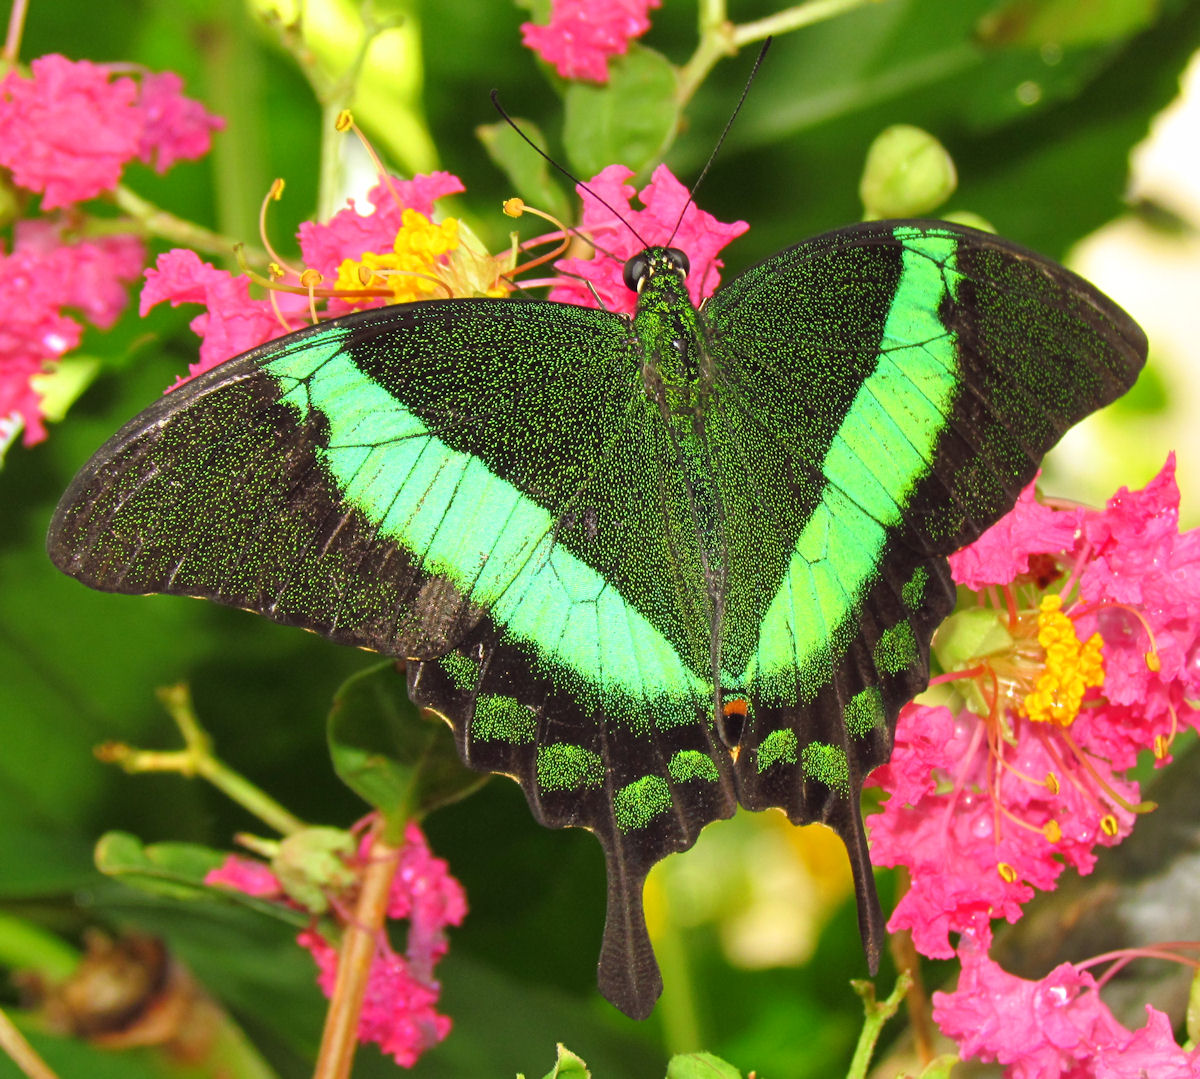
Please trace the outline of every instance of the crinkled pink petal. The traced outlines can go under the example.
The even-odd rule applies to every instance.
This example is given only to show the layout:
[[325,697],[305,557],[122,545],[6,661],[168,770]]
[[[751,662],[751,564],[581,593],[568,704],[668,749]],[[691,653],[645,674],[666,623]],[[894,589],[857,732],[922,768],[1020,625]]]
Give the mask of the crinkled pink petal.
[[950,567],[955,582],[977,591],[988,585],[1007,584],[1029,569],[1029,557],[1034,554],[1063,552],[1072,548],[1083,510],[1061,511],[1038,502],[1035,497],[1036,478],[1021,493],[1013,509],[971,544],[950,556]]
[[688,200],[688,189],[673,176],[665,164],[656,169],[649,184],[638,195],[644,208],[636,209],[631,204],[636,189],[626,182],[633,172],[622,165],[608,166],[584,186],[577,189],[584,203],[580,229],[595,239],[598,249],[591,259],[567,258],[554,264],[563,274],[549,294],[551,300],[596,307],[596,294],[606,309],[631,313],[636,309],[636,295],[623,285],[623,263],[646,245],[665,244],[684,250],[689,257],[688,291],[695,304],[713,293],[719,284],[723,261],[716,256],[729,242],[749,229],[745,221],[723,224]]
[[283,899],[284,890],[278,878],[267,864],[253,859],[230,854],[220,866],[208,872],[204,878],[204,884],[225,887],[255,897]]
[[1036,983],[1012,976],[966,941],[959,951],[962,968],[954,993],[933,993],[934,1019],[943,1032],[958,1042],[963,1059],[973,1057],[1008,1065],[1013,1079],[1051,1079],[1072,1074],[1072,1067],[1085,1055],[1101,1044],[1115,1044],[1128,1033],[1113,1018],[1096,994],[1094,978],[1068,964],[1062,964]]
[[965,937],[958,953],[963,966],[955,991],[933,993],[933,1016],[941,1031],[958,1042],[962,1059],[973,1057],[1006,1065],[1006,1076],[1012,1079],[1160,1079],[1194,1079],[1198,1054],[1185,1052],[1175,1043],[1166,1015],[1149,1007],[1146,1027],[1132,1033],[1117,1021],[1100,998],[1091,974],[1064,963],[1039,980],[1029,981],[1004,972],[971,937]]
[[307,306],[306,296],[286,293],[277,293],[277,302],[285,317],[293,316],[292,324],[284,327],[269,301],[249,298],[249,280],[241,276],[236,277],[203,261],[191,250],[173,249],[159,256],[155,266],[145,272],[146,281],[141,294],[140,311],[144,315],[159,302],[169,301],[173,307],[183,303],[204,304],[208,310],[192,320],[190,326],[202,339],[199,362],[189,366],[190,378],[200,374],[239,354],[304,325],[303,313]]
[[45,437],[40,395],[31,386],[30,379],[80,343],[81,323],[64,313],[63,308],[77,309],[90,321],[102,327],[110,326],[127,302],[126,285],[139,274],[145,252],[139,239],[123,235],[63,244],[58,222],[21,222],[16,230],[16,248],[10,255],[0,255],[0,270],[7,289],[6,316],[0,323],[0,417],[19,415],[24,425],[24,443],[31,446]]
[[200,102],[183,96],[183,80],[172,71],[142,76],[137,106],[142,118],[142,129],[139,140],[138,157],[147,164],[152,164],[157,172],[164,173],[178,160],[192,160],[204,156],[210,150],[212,133],[225,127],[224,119],[208,112]]
[[553,0],[549,24],[525,23],[521,25],[522,43],[537,53],[545,61],[554,65],[561,77],[569,79],[584,79],[600,83],[608,82],[608,57],[626,53],[629,41],[649,30],[648,9],[660,6],[661,0]]
[[427,175],[419,175],[408,181],[390,178],[390,183],[381,182],[369,192],[368,199],[373,209],[360,213],[354,199],[348,200],[349,205],[335,214],[325,223],[303,222],[298,233],[305,266],[318,270],[328,281],[334,279],[342,261],[346,259],[359,260],[366,251],[383,252],[391,250],[402,224],[402,211],[411,208],[428,217],[433,217],[435,201],[466,190],[461,181],[450,173],[437,171]]
[[13,69],[0,82],[0,164],[10,169],[17,185],[41,193],[43,210],[64,206],[95,196],[117,185],[124,165],[138,153],[143,120],[136,106],[137,86],[129,77],[112,79],[104,67],[85,61],[73,62],[55,53],[31,61],[32,78],[25,78]]
[[1093,1068],[1095,1079],[1197,1079],[1200,1075],[1200,1050],[1186,1051],[1176,1042],[1169,1017],[1164,1013],[1146,1004],[1148,1020],[1145,1026],[1133,1032],[1128,1041],[1120,1047],[1102,1046],[1097,1054]]
[[[439,989],[436,983],[426,983],[413,976],[404,958],[384,946],[377,951],[371,966],[357,1033],[360,1041],[374,1041],[402,1067],[412,1067],[422,1053],[443,1039],[451,1028],[451,1020],[435,1011]],[[331,997],[336,982],[338,958],[337,950],[314,929],[303,930],[297,937],[297,942],[311,953],[318,968],[318,984],[327,997]]]

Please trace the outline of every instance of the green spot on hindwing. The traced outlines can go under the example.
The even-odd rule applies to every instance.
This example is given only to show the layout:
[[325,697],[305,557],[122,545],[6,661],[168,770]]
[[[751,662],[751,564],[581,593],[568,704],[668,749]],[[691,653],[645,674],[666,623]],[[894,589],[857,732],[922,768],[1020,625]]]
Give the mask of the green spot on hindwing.
[[850,791],[848,761],[844,751],[826,743],[814,742],[805,746],[802,755],[802,767],[806,778],[817,780],[839,794],[848,795]]
[[516,745],[532,743],[536,739],[537,728],[536,719],[532,711],[511,697],[489,694],[478,696],[470,729],[472,738],[478,740],[497,740]]
[[797,763],[798,738],[796,732],[788,727],[771,732],[760,744],[757,753],[757,768],[760,773],[775,764],[783,762],[793,764]]
[[478,685],[479,671],[478,664],[457,652],[452,652],[436,660],[437,664],[459,690],[472,690]]
[[843,716],[843,720],[848,731],[854,738],[861,738],[884,724],[885,714],[882,696],[878,687],[869,686],[858,693],[845,705]]
[[716,763],[707,755],[697,750],[680,750],[673,755],[668,766],[668,775],[677,782],[686,782],[693,779],[701,779],[712,782],[720,780]]
[[918,647],[914,632],[908,622],[902,622],[883,631],[873,651],[873,657],[877,670],[882,673],[895,675],[911,668],[918,658]]
[[914,571],[908,582],[902,587],[901,596],[903,603],[911,610],[916,610],[923,601],[929,577],[927,568],[919,565]]
[[580,746],[568,743],[556,743],[537,747],[536,773],[538,786],[545,791],[594,789],[602,784],[604,773],[603,762],[599,755]]
[[616,792],[613,803],[614,815],[619,828],[624,832],[644,827],[655,817],[671,808],[672,802],[668,784],[661,776],[647,775],[627,785]]

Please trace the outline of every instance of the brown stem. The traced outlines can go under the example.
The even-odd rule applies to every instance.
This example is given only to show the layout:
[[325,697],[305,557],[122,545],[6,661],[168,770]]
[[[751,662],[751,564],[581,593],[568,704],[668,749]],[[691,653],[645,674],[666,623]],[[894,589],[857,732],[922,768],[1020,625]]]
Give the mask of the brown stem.
[[42,1059],[4,1012],[0,1010],[0,1049],[7,1054],[28,1079],[57,1079],[56,1075]]
[[[906,995],[906,1006],[916,1054],[923,1066],[933,1060],[936,1052],[929,997],[922,980],[920,958],[913,944],[911,932],[906,930],[891,934],[889,945],[892,956],[898,970],[908,973],[912,980]],[[897,901],[910,886],[907,871],[901,870]]]
[[357,1042],[357,1029],[370,970],[382,931],[391,884],[398,865],[399,849],[385,842],[382,837],[383,823],[381,819],[376,825],[352,919],[345,926],[339,954],[336,982],[330,1001],[313,1079],[349,1079]]

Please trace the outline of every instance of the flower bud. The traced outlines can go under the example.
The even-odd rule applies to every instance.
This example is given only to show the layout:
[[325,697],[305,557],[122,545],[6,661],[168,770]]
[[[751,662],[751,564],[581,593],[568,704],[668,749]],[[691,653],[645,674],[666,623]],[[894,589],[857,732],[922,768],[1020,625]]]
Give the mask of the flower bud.
[[920,129],[909,125],[895,125],[884,130],[874,141],[869,150],[859,190],[867,219],[916,216],[928,213],[945,202],[955,190],[957,182],[955,167],[947,151],[935,137]]

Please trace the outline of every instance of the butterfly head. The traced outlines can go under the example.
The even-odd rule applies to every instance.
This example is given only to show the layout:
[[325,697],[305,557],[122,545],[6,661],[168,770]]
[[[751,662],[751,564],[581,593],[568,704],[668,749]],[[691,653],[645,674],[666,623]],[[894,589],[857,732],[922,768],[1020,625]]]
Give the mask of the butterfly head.
[[627,288],[639,295],[648,280],[658,274],[671,273],[683,281],[690,268],[690,262],[685,252],[678,248],[662,247],[651,247],[643,250],[626,261],[623,270],[623,281]]

